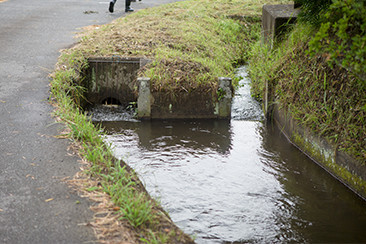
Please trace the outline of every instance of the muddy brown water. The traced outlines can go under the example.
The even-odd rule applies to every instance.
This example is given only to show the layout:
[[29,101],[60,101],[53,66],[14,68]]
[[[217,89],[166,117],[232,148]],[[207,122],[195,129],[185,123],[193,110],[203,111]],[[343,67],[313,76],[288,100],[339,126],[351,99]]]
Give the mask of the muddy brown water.
[[[136,170],[152,196],[160,200],[162,205],[169,213],[174,222],[187,233],[195,237],[197,243],[280,243],[299,242],[303,243],[358,242],[366,242],[366,203],[333,178],[289,143],[275,126],[264,122],[259,105],[249,96],[249,80],[245,77],[241,82],[245,86],[240,88],[234,100],[232,121],[207,120],[167,121],[149,121],[141,122],[123,117],[123,121],[105,121],[101,123],[110,135],[105,139],[112,143],[116,157],[123,159]],[[245,76],[245,68],[237,70],[241,76]],[[110,119],[104,114],[106,120],[116,120],[116,114]]]

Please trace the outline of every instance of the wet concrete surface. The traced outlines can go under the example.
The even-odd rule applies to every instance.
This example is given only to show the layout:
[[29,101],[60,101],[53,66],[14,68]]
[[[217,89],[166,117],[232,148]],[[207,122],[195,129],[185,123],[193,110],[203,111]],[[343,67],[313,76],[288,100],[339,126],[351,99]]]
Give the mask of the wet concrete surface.
[[[71,46],[76,40],[72,38],[83,26],[104,24],[124,15],[124,1],[117,2],[113,15],[108,12],[108,1],[80,0],[60,0],[56,1],[42,0],[11,0],[0,3],[0,192],[0,243],[81,243],[95,240],[92,229],[84,226],[92,217],[92,213],[89,209],[91,202],[80,197],[61,181],[66,177],[72,177],[79,169],[78,157],[68,151],[69,141],[54,138],[64,129],[61,125],[56,125],[51,115],[52,107],[47,101],[49,94],[49,81],[48,76],[52,71],[59,55],[59,50]],[[174,1],[146,1],[132,3],[132,7],[136,9],[151,7],[156,5]]]

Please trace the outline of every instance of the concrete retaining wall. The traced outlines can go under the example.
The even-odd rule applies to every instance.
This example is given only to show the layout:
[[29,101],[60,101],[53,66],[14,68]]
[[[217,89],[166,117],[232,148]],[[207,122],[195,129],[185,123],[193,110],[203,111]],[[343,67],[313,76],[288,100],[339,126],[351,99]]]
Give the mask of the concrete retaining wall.
[[272,105],[270,108],[271,113],[267,113],[267,117],[273,120],[290,142],[309,157],[316,163],[366,201],[366,164],[356,160],[344,152],[338,150],[337,146],[329,142],[325,139],[315,134],[309,129],[302,127],[296,120],[292,118],[289,112],[279,109],[278,105]]
[[108,103],[120,104],[127,107],[131,102],[137,102],[137,117],[141,119],[189,119],[193,118],[202,119],[228,119],[231,115],[231,102],[233,94],[233,89],[231,79],[223,77],[218,78],[218,90],[209,92],[195,91],[187,92],[183,91],[178,93],[171,94],[167,94],[163,92],[151,92],[150,78],[137,77],[138,70],[149,61],[144,59],[136,58],[129,58],[114,57],[110,58],[89,58],[89,66],[83,83],[86,89],[85,95],[86,101],[89,105]]
[[101,104],[108,100],[112,100],[116,103],[127,105],[132,101],[137,101],[137,89],[138,87],[136,83],[137,73],[140,68],[146,64],[150,60],[138,58],[129,58],[113,57],[101,58],[89,58],[89,67],[86,72],[86,76],[84,81],[84,85],[87,90],[85,94],[86,101],[92,104]]
[[[304,153],[320,166],[353,191],[362,198],[366,200],[366,165],[362,162],[360,162],[343,152],[338,150],[337,146],[332,144],[324,138],[314,134],[310,129],[302,127],[295,119],[293,119],[290,112],[280,109],[275,99],[275,87],[271,81],[266,81],[264,96],[264,110],[267,118],[274,121],[291,143]],[[263,10],[262,25],[263,41],[268,43],[273,44],[274,39],[278,38],[282,33],[286,31],[287,25],[295,21],[299,11],[298,9],[294,9],[294,5],[264,5]]]

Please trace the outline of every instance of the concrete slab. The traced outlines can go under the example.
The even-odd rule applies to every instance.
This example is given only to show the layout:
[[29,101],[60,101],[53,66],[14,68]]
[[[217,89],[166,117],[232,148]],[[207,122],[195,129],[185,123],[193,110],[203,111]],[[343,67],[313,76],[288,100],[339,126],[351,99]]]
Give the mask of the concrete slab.
[[288,25],[293,24],[296,20],[300,10],[294,8],[294,4],[288,4],[284,5],[264,5],[262,9],[262,40],[264,43],[268,43],[272,46],[274,40],[279,39],[288,29]]

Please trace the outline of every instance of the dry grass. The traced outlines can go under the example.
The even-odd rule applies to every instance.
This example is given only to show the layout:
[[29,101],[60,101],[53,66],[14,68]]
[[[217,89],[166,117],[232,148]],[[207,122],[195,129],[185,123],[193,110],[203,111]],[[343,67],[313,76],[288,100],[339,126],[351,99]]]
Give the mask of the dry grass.
[[[86,31],[79,44],[76,48],[82,51],[86,57],[93,56],[101,56],[142,57],[155,60],[139,72],[141,76],[148,76],[152,81],[153,89],[158,90],[173,91],[199,89],[216,89],[217,77],[223,76],[234,77],[234,68],[237,63],[243,62],[243,58],[249,50],[250,43],[258,38],[262,5],[272,3],[286,3],[290,1],[239,0],[223,1],[204,0],[196,1],[189,0],[150,9],[142,10],[115,21],[108,25]],[[249,18],[236,18],[233,22],[233,16],[243,16]],[[258,18],[250,18],[254,16]]]
[[[154,202],[153,213],[155,220],[153,228],[146,229],[142,228],[135,228],[125,219],[121,215],[121,208],[112,201],[111,196],[104,192],[102,185],[103,179],[99,178],[94,174],[90,176],[90,170],[93,164],[83,159],[79,161],[80,165],[80,171],[71,179],[64,180],[70,187],[76,191],[83,197],[87,198],[93,203],[90,208],[94,213],[93,218],[89,223],[85,223],[86,226],[92,227],[98,242],[103,243],[117,243],[122,244],[126,243],[133,244],[140,244],[145,243],[143,239],[148,240],[157,236],[165,236],[167,243],[188,244],[194,243],[192,239],[176,226],[165,211],[151,198],[138,178],[133,179],[136,183],[136,191],[145,194],[150,201]],[[82,158],[80,151],[82,151],[82,146],[80,142],[75,142],[69,147],[68,151],[78,155]],[[70,132],[66,129],[61,136],[62,137]],[[126,165],[129,171],[131,169]]]
[[113,204],[109,195],[102,191],[88,191],[87,189],[95,188],[99,187],[100,182],[94,178],[89,177],[84,170],[90,168],[91,164],[82,159],[81,164],[83,164],[82,171],[76,174],[73,179],[67,181],[68,184],[79,191],[82,197],[86,197],[94,203],[91,209],[94,213],[94,217],[92,221],[86,225],[93,228],[97,240],[101,243],[140,243],[136,232],[129,225],[126,220],[121,220],[118,211],[121,209]]

